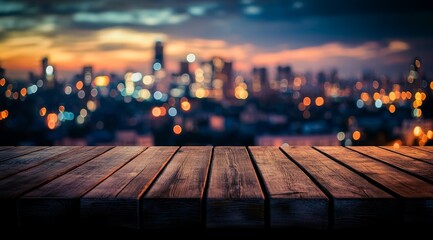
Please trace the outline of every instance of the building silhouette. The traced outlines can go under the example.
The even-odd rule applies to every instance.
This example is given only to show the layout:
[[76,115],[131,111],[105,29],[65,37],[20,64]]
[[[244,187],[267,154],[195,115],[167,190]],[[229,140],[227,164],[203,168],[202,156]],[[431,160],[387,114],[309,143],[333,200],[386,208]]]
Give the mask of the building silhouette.
[[252,91],[253,95],[258,97],[266,95],[267,94],[269,90],[269,86],[267,68],[265,67],[254,67],[252,71]]
[[154,60],[152,66],[152,70],[153,74],[154,72],[159,70],[164,69],[164,53],[163,51],[164,47],[162,42],[160,41],[156,41],[154,49]]

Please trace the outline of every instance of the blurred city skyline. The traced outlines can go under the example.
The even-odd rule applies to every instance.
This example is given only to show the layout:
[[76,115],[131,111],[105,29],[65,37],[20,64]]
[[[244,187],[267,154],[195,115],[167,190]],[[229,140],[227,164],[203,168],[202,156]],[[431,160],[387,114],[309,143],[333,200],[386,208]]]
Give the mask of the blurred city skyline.
[[249,0],[235,1],[119,1],[115,0],[99,1],[54,1],[0,0],[0,65],[8,71],[8,76],[14,79],[27,79],[29,71],[40,73],[40,59],[47,56],[55,66],[58,80],[68,80],[84,66],[92,65],[94,72],[123,74],[127,71],[139,71],[145,74],[152,73],[154,42],[159,40],[165,43],[165,69],[169,72],[179,72],[179,62],[192,53],[197,58],[197,62],[206,61],[217,55],[233,63],[233,70],[249,74],[254,67],[267,67],[272,73],[278,65],[289,65],[297,72],[317,72],[337,69],[341,77],[359,76],[366,70],[395,77],[407,74],[409,70],[408,65],[416,56],[423,60],[424,73],[429,74],[433,71],[432,43],[433,31],[429,25],[433,15],[433,5],[424,1],[394,1],[390,3],[366,0],[362,1],[320,1],[304,0],[286,1],[282,0],[260,1]]

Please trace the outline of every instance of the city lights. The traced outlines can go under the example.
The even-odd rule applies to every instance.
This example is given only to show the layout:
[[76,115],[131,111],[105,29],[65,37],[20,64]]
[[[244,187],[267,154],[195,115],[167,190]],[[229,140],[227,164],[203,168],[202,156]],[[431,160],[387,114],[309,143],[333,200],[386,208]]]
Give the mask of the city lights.
[[352,135],[352,138],[356,141],[360,139],[361,137],[361,133],[358,131],[354,131]]
[[181,134],[182,132],[182,127],[179,125],[175,125],[173,128],[173,132],[177,135]]
[[190,63],[192,63],[196,60],[196,56],[193,54],[191,53],[186,56],[186,60]]
[[[107,76],[99,76],[95,77],[95,78],[93,82],[94,85],[100,87],[104,87],[108,86],[108,85],[110,82],[110,78]],[[78,87],[77,88],[78,90]]]

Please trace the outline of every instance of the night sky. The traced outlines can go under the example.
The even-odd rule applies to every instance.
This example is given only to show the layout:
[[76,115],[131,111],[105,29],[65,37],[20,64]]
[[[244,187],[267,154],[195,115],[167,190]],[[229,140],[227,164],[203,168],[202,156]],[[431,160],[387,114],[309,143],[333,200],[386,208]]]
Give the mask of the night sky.
[[71,74],[80,72],[83,65],[93,65],[97,72],[112,72],[123,73],[127,70],[149,72],[153,54],[153,47],[156,40],[164,41],[168,70],[174,72],[178,71],[178,63],[189,53],[194,53],[200,62],[217,55],[234,62],[236,71],[250,72],[252,66],[266,66],[274,68],[278,64],[292,66],[296,72],[328,70],[336,67],[342,76],[357,76],[361,71],[372,70],[380,74],[398,75],[408,73],[410,64],[416,56],[421,58],[426,72],[433,73],[433,3],[425,1],[331,0],[276,0],[256,1],[252,0],[202,1],[186,1],[164,0],[158,1],[102,0],[89,1],[79,0],[63,1],[49,0],[0,0],[0,65],[7,69],[8,76],[25,78],[30,70],[39,74],[41,57],[47,56],[57,69],[60,78],[69,78]]

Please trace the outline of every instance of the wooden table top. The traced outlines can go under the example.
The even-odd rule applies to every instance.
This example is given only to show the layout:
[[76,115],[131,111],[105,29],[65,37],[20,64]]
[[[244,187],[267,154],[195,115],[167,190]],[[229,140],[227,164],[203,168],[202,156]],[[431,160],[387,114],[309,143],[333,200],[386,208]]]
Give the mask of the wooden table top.
[[403,146],[398,148],[377,146],[359,147],[276,147],[254,146],[249,147],[169,146],[96,146],[73,147],[69,146],[7,147],[3,145],[0,149],[0,198],[1,226],[19,228],[29,226],[85,226],[143,229],[189,228],[255,228],[337,229],[368,228],[375,226],[433,224],[433,147],[415,147]]

